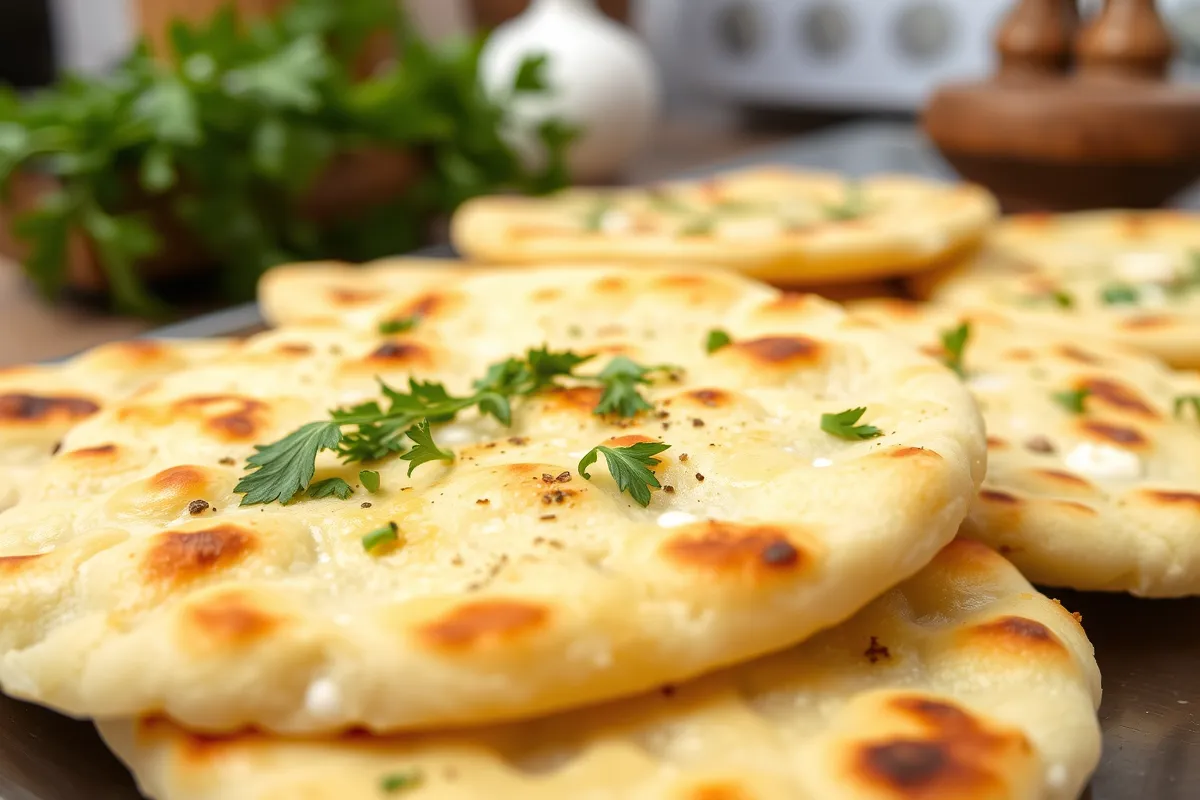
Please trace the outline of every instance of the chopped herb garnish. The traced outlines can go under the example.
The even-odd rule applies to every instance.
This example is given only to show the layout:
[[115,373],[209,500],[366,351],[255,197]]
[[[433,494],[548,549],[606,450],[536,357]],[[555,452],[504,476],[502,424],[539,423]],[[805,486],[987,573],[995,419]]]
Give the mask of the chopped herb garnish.
[[822,414],[819,427],[825,432],[843,439],[854,440],[864,440],[878,437],[883,435],[879,428],[869,425],[857,425],[858,421],[863,417],[867,409],[863,407],[858,407],[834,414]]
[[605,220],[610,211],[615,207],[612,201],[606,198],[602,198],[597,200],[585,215],[583,223],[585,230],[589,232],[602,232]]
[[1169,293],[1176,296],[1183,295],[1200,288],[1200,250],[1190,254],[1190,262],[1187,269],[1168,284],[1166,288]]
[[709,355],[731,344],[732,340],[729,334],[723,330],[719,329],[714,329],[709,331],[706,342],[706,350]]
[[647,190],[646,195],[647,200],[651,207],[660,212],[686,214],[692,211],[690,207],[672,194],[669,190],[660,188],[652,188]]
[[1125,283],[1114,283],[1108,285],[1101,290],[1101,300],[1106,305],[1134,305],[1138,303],[1139,299],[1139,293],[1137,288],[1132,285]]
[[382,335],[392,335],[406,332],[415,327],[419,320],[419,316],[413,316],[383,321],[379,323],[379,333]]
[[1179,419],[1184,419],[1187,410],[1190,406],[1193,419],[1200,422],[1200,395],[1193,394],[1177,396],[1174,400],[1174,416]]
[[605,458],[610,474],[616,482],[620,492],[627,492],[635,502],[644,507],[648,506],[651,498],[651,488],[661,488],[660,484],[650,468],[662,463],[655,456],[671,447],[668,443],[656,442],[640,442],[627,447],[613,448],[605,446],[597,446],[587,453],[580,461],[578,467],[579,474],[586,480],[592,480],[586,470],[596,462],[601,453]]
[[670,372],[673,368],[665,365],[648,367],[640,365],[623,355],[613,358],[597,377],[605,387],[599,403],[594,410],[596,414],[615,414],[620,417],[632,417],[641,411],[653,410],[653,406],[639,393],[638,386],[651,384],[651,375],[657,372]]
[[[638,391],[656,372],[673,372],[678,368],[667,366],[644,366],[618,355],[599,375],[579,375],[574,371],[593,357],[541,348],[528,350],[524,358],[511,358],[491,366],[483,378],[474,383],[475,393],[463,397],[452,396],[442,384],[409,379],[408,392],[380,383],[384,401],[374,400],[330,412],[330,419],[309,423],[275,443],[256,446],[256,453],[247,460],[248,472],[234,489],[243,496],[242,505],[290,501],[299,493],[308,490],[315,472],[315,458],[324,450],[334,451],[344,463],[369,462],[397,454],[410,463],[409,474],[419,465],[438,460],[453,460],[453,454],[436,446],[430,425],[452,421],[459,412],[472,408],[509,426],[512,421],[511,398],[530,395],[558,384],[559,377],[604,387],[596,413],[630,417],[653,407]],[[342,489],[338,486],[320,489],[339,496]]]
[[454,453],[439,448],[433,440],[429,421],[425,419],[413,428],[407,431],[406,435],[415,444],[410,450],[401,456],[401,460],[410,461],[408,475],[411,476],[416,467],[429,462],[441,460],[448,461],[454,461]]
[[685,237],[697,237],[710,235],[714,232],[716,222],[710,217],[699,217],[689,222],[679,229],[679,235]]
[[352,493],[352,488],[346,481],[339,477],[333,477],[313,483],[308,489],[307,494],[310,498],[319,499],[334,496],[343,500],[347,499]]
[[860,184],[854,182],[847,185],[843,200],[836,204],[828,204],[823,207],[824,215],[829,219],[835,221],[847,221],[861,218],[867,211],[865,193]]
[[362,537],[362,544],[365,551],[370,552],[374,551],[384,546],[398,541],[398,525],[394,522],[389,522],[386,526],[373,530]]
[[1086,399],[1092,392],[1088,389],[1084,388],[1082,389],[1057,392],[1052,394],[1052,399],[1066,410],[1074,414],[1083,414],[1085,410],[1084,404]]
[[970,337],[971,327],[969,322],[963,322],[956,328],[941,333],[941,341],[944,355],[943,363],[961,377],[965,377],[965,371],[963,359],[965,347]]
[[364,470],[359,472],[359,479],[363,486],[368,492],[373,493],[378,492],[380,485],[380,476],[377,471]]
[[1073,308],[1075,304],[1073,296],[1066,292],[1060,289],[1044,290],[1038,293],[1022,295],[1019,299],[1026,305],[1040,305],[1049,304],[1064,309]]

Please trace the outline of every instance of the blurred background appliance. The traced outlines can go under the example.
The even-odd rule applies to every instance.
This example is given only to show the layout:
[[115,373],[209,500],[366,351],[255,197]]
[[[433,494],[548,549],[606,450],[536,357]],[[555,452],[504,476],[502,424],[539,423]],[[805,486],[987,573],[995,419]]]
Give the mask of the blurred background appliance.
[[[678,58],[687,60],[686,70],[706,92],[744,106],[862,111],[916,111],[922,107],[935,87],[945,82],[986,77],[994,66],[993,37],[997,25],[1014,5],[1013,0],[691,0],[677,11],[682,43]],[[1181,46],[1175,75],[1182,80],[1200,81],[1200,0],[1159,0],[1159,7]],[[1084,16],[1096,12],[1104,0],[1080,0]]]

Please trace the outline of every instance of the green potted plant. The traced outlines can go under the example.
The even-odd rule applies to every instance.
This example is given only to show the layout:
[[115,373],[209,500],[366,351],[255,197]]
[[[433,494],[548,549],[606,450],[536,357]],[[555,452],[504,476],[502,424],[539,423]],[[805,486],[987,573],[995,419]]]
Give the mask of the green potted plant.
[[[567,184],[562,155],[573,133],[553,119],[540,126],[548,157],[541,169],[527,169],[501,136],[505,105],[485,96],[477,80],[479,40],[432,46],[415,33],[393,0],[292,0],[270,16],[240,21],[233,6],[225,6],[205,22],[174,22],[165,56],[157,59],[145,42],[113,71],[99,78],[64,77],[53,89],[28,98],[0,93],[0,187],[4,188],[1,249],[18,258],[45,296],[54,296],[65,286],[106,290],[116,311],[157,315],[167,310],[149,287],[153,277],[189,270],[213,269],[228,302],[251,298],[259,274],[284,261],[332,258],[362,260],[403,252],[426,241],[430,224],[472,195],[502,191],[545,192]],[[363,46],[381,31],[395,32],[395,54],[362,75]],[[514,75],[513,93],[545,91],[541,59],[531,59]]]

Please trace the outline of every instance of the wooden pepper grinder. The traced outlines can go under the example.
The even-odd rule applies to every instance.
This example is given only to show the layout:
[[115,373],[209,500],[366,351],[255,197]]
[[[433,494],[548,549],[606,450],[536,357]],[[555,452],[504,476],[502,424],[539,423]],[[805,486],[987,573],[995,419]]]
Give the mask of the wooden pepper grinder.
[[1076,44],[1076,52],[1081,75],[1093,77],[1143,78],[1158,80],[1165,78],[1174,52],[1174,44],[1156,9],[1155,0],[1107,0],[1103,10],[1080,35]]
[[[1101,14],[1075,37],[1065,56],[1063,42],[1071,39],[1075,14],[1072,0],[1020,0],[996,37],[1000,68],[990,81],[944,86],[933,95],[923,117],[925,132],[963,177],[991,188],[1007,211],[1062,211],[1105,208],[1150,208],[1159,206],[1200,178],[1200,92],[1196,87],[1165,80],[1172,53],[1171,41],[1153,0],[1108,0]],[[1064,69],[1073,55],[1074,69]]]
[[999,57],[999,77],[1021,77],[1063,74],[1070,64],[1073,44],[1079,23],[1078,11],[1074,0],[1022,0],[1001,25],[996,40],[996,47]]

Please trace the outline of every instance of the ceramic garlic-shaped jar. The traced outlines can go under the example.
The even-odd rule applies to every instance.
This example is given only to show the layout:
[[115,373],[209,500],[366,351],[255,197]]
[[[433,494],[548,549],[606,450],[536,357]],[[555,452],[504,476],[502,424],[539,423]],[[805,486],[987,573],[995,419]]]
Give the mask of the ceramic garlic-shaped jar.
[[543,54],[548,58],[546,73],[551,91],[545,95],[523,96],[512,99],[513,125],[510,134],[514,145],[530,163],[538,163],[542,151],[535,134],[537,123],[551,114],[582,130],[568,155],[573,180],[579,184],[610,181],[646,143],[661,106],[661,90],[657,69],[649,52],[636,35],[599,12],[593,0],[534,0],[528,11],[495,29],[481,54],[481,74],[487,91],[499,100],[507,100],[516,72],[525,56]]

